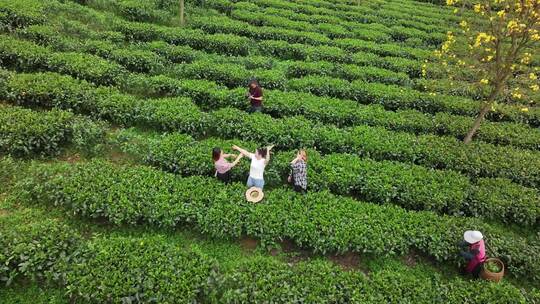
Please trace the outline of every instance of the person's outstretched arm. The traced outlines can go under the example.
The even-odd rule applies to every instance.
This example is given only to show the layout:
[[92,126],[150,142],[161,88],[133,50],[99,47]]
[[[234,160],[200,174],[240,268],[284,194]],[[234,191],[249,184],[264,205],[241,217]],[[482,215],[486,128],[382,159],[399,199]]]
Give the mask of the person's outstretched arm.
[[270,157],[271,151],[274,146],[275,145],[272,145],[267,147],[267,151],[265,159],[265,163],[268,164],[270,160]]
[[238,153],[238,155],[231,165],[231,168],[237,165],[242,158],[243,156],[244,155],[240,153],[239,155]]
[[233,145],[232,148],[233,149],[237,151],[243,155],[247,157],[251,158],[251,153],[246,150],[235,145]]

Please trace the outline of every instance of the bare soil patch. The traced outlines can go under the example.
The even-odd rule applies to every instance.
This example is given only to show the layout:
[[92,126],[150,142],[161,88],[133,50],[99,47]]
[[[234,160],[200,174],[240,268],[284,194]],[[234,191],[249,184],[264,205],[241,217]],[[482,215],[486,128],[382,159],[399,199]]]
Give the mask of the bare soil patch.
[[347,253],[336,255],[329,255],[328,257],[331,261],[339,266],[344,270],[348,271],[353,270],[359,270],[360,268],[360,255],[357,253],[351,252],[347,252]]
[[259,242],[257,241],[259,240],[249,237],[246,236],[241,239],[240,240],[240,244],[241,248],[245,251],[251,252],[255,250],[257,247]]
[[292,264],[295,264],[313,257],[313,253],[311,251],[300,248],[297,244],[290,240],[286,239],[279,243],[281,248],[281,251],[286,254],[287,258],[287,261]]

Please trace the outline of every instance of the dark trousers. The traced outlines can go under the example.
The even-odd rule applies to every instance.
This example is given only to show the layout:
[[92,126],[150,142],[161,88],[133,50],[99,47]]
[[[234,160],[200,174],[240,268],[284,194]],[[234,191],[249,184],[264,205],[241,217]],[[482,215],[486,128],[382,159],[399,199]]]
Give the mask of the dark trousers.
[[251,105],[251,106],[248,110],[249,113],[253,113],[257,112],[261,113],[262,111],[262,106],[257,106]]
[[294,191],[301,194],[305,194],[307,191],[307,190],[298,185],[293,185],[293,187]]
[[479,263],[474,269],[471,274],[475,278],[479,278],[481,270],[484,264],[485,263]]
[[218,173],[217,173],[216,177],[219,178],[217,179],[227,184],[231,183],[231,177],[230,170],[222,174]]

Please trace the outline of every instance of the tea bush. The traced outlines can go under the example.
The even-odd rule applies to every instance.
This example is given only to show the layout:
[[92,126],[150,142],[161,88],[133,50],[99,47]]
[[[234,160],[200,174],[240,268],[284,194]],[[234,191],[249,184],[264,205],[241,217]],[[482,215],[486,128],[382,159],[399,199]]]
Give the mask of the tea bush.
[[81,238],[72,228],[57,220],[44,217],[42,213],[28,209],[9,216],[0,216],[0,281],[9,285],[15,280],[23,276],[33,280],[40,280],[57,281],[62,279],[64,273],[61,267],[61,263],[65,262],[71,253],[81,243]]
[[101,123],[92,121],[88,119],[76,116],[69,112],[54,109],[49,112],[34,111],[17,107],[13,107],[0,104],[0,151],[15,156],[21,156],[26,157],[34,155],[49,156],[53,156],[58,154],[62,148],[70,144],[81,149],[86,152],[95,152],[98,145],[104,142],[105,134],[105,126]]
[[464,229],[474,228],[482,231],[488,241],[493,254],[503,259],[512,275],[538,281],[538,236],[522,236],[471,218],[440,216],[430,212],[415,212],[388,205],[382,206],[365,203],[342,197],[337,197],[325,192],[315,192],[302,196],[286,190],[265,191],[265,204],[246,204],[241,186],[237,184],[227,186],[201,177],[178,178],[172,175],[143,167],[119,167],[100,161],[93,161],[86,164],[36,167],[30,171],[23,187],[32,201],[62,205],[76,213],[92,217],[104,217],[116,224],[128,223],[133,224],[144,222],[167,227],[190,223],[203,232],[213,236],[236,238],[244,234],[261,239],[264,245],[279,239],[291,239],[300,246],[311,248],[317,252],[344,252],[349,250],[384,255],[404,254],[414,247],[438,260],[458,261],[456,242]]
[[[325,153],[346,152],[370,157],[376,160],[394,160],[414,163],[438,169],[451,169],[465,173],[472,177],[506,177],[527,186],[537,187],[540,177],[540,164],[536,161],[538,152],[505,147],[499,147],[479,142],[466,145],[453,138],[430,135],[418,135],[391,131],[378,127],[361,126],[345,129],[314,123],[302,117],[291,117],[276,119],[266,115],[252,115],[232,108],[222,108],[207,114],[199,114],[199,109],[192,114],[207,116],[204,126],[197,134],[209,134],[228,139],[242,137],[247,140],[267,144],[274,143],[280,148],[297,148],[309,146],[315,147]],[[131,117],[137,113],[130,101],[133,97],[120,94],[115,94],[122,102],[122,108],[118,109],[119,104],[115,100],[96,98],[92,90],[80,90],[80,86],[87,87],[87,83],[65,82],[62,77],[54,76],[52,82],[40,75],[24,74],[9,79],[0,92],[0,97],[17,104],[31,104],[49,107],[70,108],[82,113],[103,117],[105,113],[120,111],[117,115],[121,118]],[[159,77],[150,79],[134,79],[135,83],[144,80],[146,85],[137,86],[151,96],[184,96],[208,104],[209,100],[227,101],[225,91],[209,89],[214,88],[216,84],[192,85],[193,81],[176,81],[167,77]],[[174,124],[181,123],[176,116]],[[75,101],[80,104],[71,105]],[[184,117],[191,117],[190,113]],[[178,85],[184,83],[185,87]]]
[[67,292],[73,300],[81,300],[87,302],[112,302],[117,303],[124,302],[149,303],[153,302],[184,303],[196,301],[202,294],[213,266],[213,262],[208,258],[194,251],[179,248],[169,243],[163,238],[153,236],[125,237],[113,237],[107,238],[98,238],[81,246],[72,262],[67,265],[65,283]]

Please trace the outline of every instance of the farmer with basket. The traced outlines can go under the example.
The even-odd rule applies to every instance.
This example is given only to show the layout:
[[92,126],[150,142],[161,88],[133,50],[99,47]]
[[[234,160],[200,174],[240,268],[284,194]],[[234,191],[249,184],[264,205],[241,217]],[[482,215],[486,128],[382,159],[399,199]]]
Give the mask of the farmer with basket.
[[485,245],[481,231],[473,231],[469,230],[464,232],[464,240],[459,244],[462,249],[460,254],[468,263],[464,271],[471,274],[476,278],[478,278],[483,265],[486,259],[486,254]]

